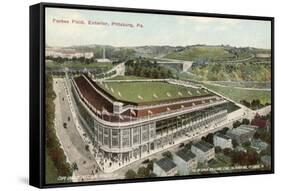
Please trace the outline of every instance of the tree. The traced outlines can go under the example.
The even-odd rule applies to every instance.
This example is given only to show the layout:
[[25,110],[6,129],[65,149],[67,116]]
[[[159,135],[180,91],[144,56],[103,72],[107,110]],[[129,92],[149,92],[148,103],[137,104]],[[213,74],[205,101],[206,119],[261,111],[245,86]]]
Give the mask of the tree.
[[173,76],[173,74],[171,70],[168,70],[167,76],[168,75],[167,77],[172,78]]
[[271,147],[269,144],[266,149],[261,151],[260,154],[260,156],[269,155],[271,155]]
[[233,124],[233,128],[236,128],[240,126],[241,124],[241,122],[239,121],[235,121]]
[[225,155],[230,157],[232,154],[232,149],[228,148],[227,148],[223,149],[224,156]]
[[246,164],[247,158],[246,153],[242,151],[237,151],[239,152],[234,152],[231,159],[233,164],[247,165]]
[[247,141],[242,144],[244,147],[249,147],[251,144],[251,142],[249,141]]
[[255,98],[251,103],[252,108],[258,108],[260,105],[260,100],[258,99],[255,100]]
[[257,152],[255,150],[251,149],[252,150],[248,150],[247,155],[247,161],[248,165],[252,165],[257,164],[257,163],[259,160],[259,156]]
[[203,141],[207,142],[211,144],[213,144],[213,133],[209,133],[205,138],[204,136],[200,139]]
[[239,146],[239,144],[236,139],[232,139],[232,144],[234,149],[235,148],[238,146]]
[[205,141],[211,144],[213,144],[213,136],[214,134],[213,133],[209,133],[206,137],[206,140]]
[[157,159],[153,158],[155,159],[150,160],[147,166],[147,168],[151,171],[153,171],[153,165],[155,161],[156,163]]
[[216,155],[217,153],[221,153],[222,151],[223,150],[219,147],[217,146],[216,145],[215,150]]
[[163,153],[162,156],[165,157],[172,159],[172,153],[169,151],[167,151]]
[[261,139],[263,141],[269,143],[267,144],[271,144],[271,134],[269,132],[268,133],[266,129],[263,129],[259,128],[254,135],[254,138],[257,139]]
[[132,179],[137,178],[137,175],[135,171],[131,169],[129,170],[125,173],[125,178],[128,179]]
[[78,166],[76,162],[75,161],[72,165],[72,169],[74,170],[78,170]]
[[185,149],[189,150],[190,148],[191,150],[192,142],[185,144]]
[[[60,176],[71,176],[72,174],[72,170],[71,166],[67,161],[58,139],[57,138],[56,133],[54,128],[55,108],[54,100],[56,96],[56,95],[53,89],[53,80],[52,76],[48,75],[46,75],[46,109],[45,107],[46,115],[46,134],[45,138],[46,152],[46,156],[49,156],[50,158],[53,162],[55,167],[58,171]],[[46,173],[50,173],[47,170]]]
[[245,100],[241,100],[240,102],[242,105],[246,105],[245,106],[250,108],[251,107],[251,103]]
[[144,167],[140,167],[137,172],[137,176],[140,178],[142,178],[149,177],[150,173],[150,170],[149,169]]
[[242,121],[242,124],[249,125],[250,124],[250,120],[246,118],[245,117]]
[[226,134],[226,132],[230,129],[228,127],[224,127],[220,132],[222,134]]

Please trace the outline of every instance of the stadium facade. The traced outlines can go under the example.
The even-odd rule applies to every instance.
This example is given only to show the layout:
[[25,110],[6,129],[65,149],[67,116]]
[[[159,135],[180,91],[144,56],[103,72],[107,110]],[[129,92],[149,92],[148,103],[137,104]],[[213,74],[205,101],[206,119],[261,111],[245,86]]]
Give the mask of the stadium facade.
[[[80,123],[84,126],[91,138],[95,146],[104,158],[115,162],[141,158],[156,149],[166,148],[173,145],[175,140],[184,139],[188,137],[190,132],[198,128],[204,127],[212,123],[220,122],[226,119],[227,115],[227,106],[228,102],[219,96],[205,90],[207,93],[201,96],[193,96],[177,98],[172,98],[162,101],[138,102],[122,101],[106,91],[100,85],[98,81],[92,79],[86,75],[82,75],[71,79],[71,90],[77,107]],[[167,80],[167,83],[172,83],[181,86],[177,81],[171,81]]]

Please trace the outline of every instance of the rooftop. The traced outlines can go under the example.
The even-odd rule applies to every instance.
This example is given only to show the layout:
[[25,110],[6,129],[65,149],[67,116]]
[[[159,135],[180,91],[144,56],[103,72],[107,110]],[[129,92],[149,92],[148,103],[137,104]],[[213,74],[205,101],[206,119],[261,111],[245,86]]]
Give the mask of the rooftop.
[[242,136],[241,135],[249,133],[254,131],[256,130],[250,127],[252,126],[248,125],[240,125],[239,127],[228,130],[228,133],[234,134],[238,136]]
[[184,149],[179,151],[175,154],[177,155],[182,159],[187,162],[192,159],[196,157],[189,149],[188,151]]
[[255,118],[251,121],[251,125],[257,126],[261,128],[266,128],[268,124],[268,121],[264,119],[259,118]]
[[194,146],[203,151],[206,152],[213,148],[213,144],[212,146],[211,144],[204,141],[201,141],[197,142],[197,143],[192,146]]
[[259,139],[254,139],[252,142],[252,146],[255,147],[262,149],[265,149],[268,145],[269,144]]
[[216,133],[215,136],[228,140],[231,139],[230,137],[221,133]]
[[166,157],[165,157],[161,159],[156,162],[156,164],[160,167],[166,172],[167,172],[176,167],[176,164],[170,159]]

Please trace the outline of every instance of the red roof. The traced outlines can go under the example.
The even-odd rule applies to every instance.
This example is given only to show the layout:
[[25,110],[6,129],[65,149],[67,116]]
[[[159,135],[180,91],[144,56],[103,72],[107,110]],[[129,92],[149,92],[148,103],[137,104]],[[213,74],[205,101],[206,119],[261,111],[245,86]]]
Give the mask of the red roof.
[[252,120],[251,125],[257,126],[261,128],[266,128],[268,123],[267,124],[267,120],[259,118],[256,118]]

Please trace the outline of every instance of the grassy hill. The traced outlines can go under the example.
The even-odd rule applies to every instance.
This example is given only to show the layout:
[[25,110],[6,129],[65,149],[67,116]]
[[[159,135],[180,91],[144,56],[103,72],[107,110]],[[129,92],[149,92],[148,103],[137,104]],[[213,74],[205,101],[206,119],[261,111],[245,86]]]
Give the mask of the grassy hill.
[[200,76],[201,80],[210,81],[264,81],[270,81],[271,79],[271,65],[269,64],[260,64],[249,63],[245,64],[213,64],[203,65],[193,66],[191,70],[191,72],[197,76]]
[[166,55],[166,58],[182,60],[191,60],[197,62],[210,62],[231,61],[237,61],[245,59],[250,58],[254,55],[261,52],[265,53],[269,53],[271,51],[269,50],[251,48],[245,47],[247,48],[239,48],[228,46],[216,46],[198,45],[194,45],[192,46],[188,46],[181,49],[178,49],[175,51]]
[[183,60],[195,60],[199,59],[208,60],[226,60],[234,56],[230,54],[230,53],[223,48],[221,47],[200,46],[193,46],[191,47],[187,47],[180,51],[171,53],[167,55],[166,54],[166,58],[176,59]]

